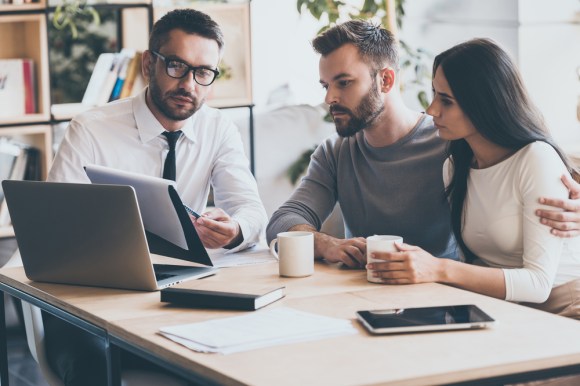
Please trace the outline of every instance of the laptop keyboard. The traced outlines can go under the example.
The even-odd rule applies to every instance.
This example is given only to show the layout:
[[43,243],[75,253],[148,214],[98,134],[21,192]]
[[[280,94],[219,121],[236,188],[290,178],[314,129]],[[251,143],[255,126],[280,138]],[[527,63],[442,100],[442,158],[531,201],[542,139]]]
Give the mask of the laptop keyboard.
[[176,267],[175,266],[160,264],[154,264],[154,269],[156,280],[158,281],[170,278],[176,276],[175,272],[171,272],[171,271],[175,271]]
[[159,281],[169,278],[176,276],[173,274],[169,274],[165,273],[155,272],[155,276],[157,281]]

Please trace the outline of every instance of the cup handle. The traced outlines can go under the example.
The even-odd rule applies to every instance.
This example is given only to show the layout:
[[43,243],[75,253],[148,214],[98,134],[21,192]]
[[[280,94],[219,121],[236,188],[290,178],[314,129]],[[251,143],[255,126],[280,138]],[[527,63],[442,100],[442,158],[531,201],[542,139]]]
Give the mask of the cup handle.
[[279,256],[275,249],[275,246],[278,240],[277,239],[273,239],[270,244],[270,253],[278,260],[279,260]]

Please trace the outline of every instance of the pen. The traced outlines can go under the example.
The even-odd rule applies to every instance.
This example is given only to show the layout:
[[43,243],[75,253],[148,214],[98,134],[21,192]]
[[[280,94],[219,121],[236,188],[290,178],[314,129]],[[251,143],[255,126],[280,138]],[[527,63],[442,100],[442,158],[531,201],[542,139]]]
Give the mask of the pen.
[[184,207],[189,214],[193,216],[197,219],[197,218],[201,217],[198,213],[193,210],[186,205],[184,203]]

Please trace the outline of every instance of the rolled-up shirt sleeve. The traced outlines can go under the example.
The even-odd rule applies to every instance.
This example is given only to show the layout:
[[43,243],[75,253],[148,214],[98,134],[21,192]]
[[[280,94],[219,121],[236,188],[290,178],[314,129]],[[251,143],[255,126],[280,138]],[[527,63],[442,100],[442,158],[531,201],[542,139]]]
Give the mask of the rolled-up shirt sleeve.
[[234,125],[230,124],[223,137],[212,168],[211,179],[214,192],[214,201],[216,206],[223,209],[239,224],[243,237],[243,242],[230,251],[234,252],[247,248],[258,242],[267,222],[267,214],[259,196],[256,180],[251,173],[248,164],[248,160],[244,153],[243,146],[239,132]]
[[268,244],[275,238],[278,233],[287,231],[294,226],[298,225],[307,224],[320,231],[322,224],[332,211],[337,201],[336,176],[336,170],[334,159],[330,153],[329,146],[330,142],[328,141],[319,146],[313,154],[306,175],[302,179],[298,187],[291,196],[272,216],[268,225],[266,233]]

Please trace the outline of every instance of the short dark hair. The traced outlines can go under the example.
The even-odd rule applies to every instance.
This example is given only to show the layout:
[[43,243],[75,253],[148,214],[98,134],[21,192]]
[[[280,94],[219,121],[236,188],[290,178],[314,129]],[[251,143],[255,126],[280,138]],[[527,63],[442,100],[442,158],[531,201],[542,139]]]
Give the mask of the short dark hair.
[[175,29],[180,29],[189,34],[193,34],[216,41],[221,52],[225,44],[223,34],[218,24],[206,14],[193,9],[176,9],[169,12],[162,17],[154,24],[149,40],[149,50],[158,51],[162,45],[166,42],[168,33]]
[[387,62],[395,71],[399,71],[399,63],[398,44],[393,34],[384,28],[369,21],[357,19],[334,26],[318,35],[312,42],[313,47],[315,51],[323,56],[327,55],[346,44],[352,44],[356,46],[362,58],[369,61],[373,66],[375,70],[380,70]]

